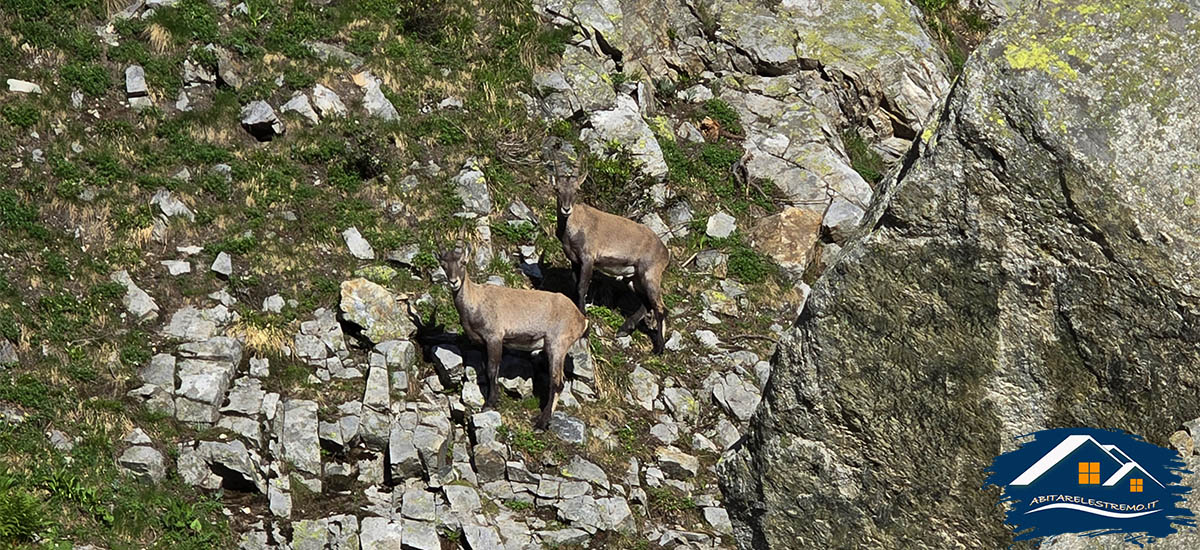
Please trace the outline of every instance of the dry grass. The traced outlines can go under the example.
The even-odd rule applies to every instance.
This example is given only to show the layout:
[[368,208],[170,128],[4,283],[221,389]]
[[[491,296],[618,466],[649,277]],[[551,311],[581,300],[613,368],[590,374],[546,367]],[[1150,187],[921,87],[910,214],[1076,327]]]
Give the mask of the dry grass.
[[244,342],[245,347],[257,355],[265,355],[282,356],[285,348],[289,347],[292,342],[290,335],[295,330],[286,330],[282,327],[266,326],[259,326],[242,319],[227,330],[227,334]]
[[172,36],[169,30],[162,26],[156,23],[151,23],[146,28],[143,34],[148,41],[153,51],[160,54],[164,53],[170,49],[172,40]]

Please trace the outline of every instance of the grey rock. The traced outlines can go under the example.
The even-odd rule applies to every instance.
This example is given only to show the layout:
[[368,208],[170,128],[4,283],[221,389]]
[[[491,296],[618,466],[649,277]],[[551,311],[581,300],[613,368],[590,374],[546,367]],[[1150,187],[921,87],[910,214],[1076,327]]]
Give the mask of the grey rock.
[[164,260],[159,263],[168,269],[168,273],[172,276],[177,276],[192,272],[191,271],[191,263],[184,260]]
[[730,215],[724,212],[719,212],[708,218],[706,229],[706,235],[715,238],[725,238],[731,235],[736,229],[736,220]]
[[597,498],[596,503],[599,514],[601,529],[614,531],[630,535],[634,534],[637,529],[633,513],[626,499],[621,497]]
[[262,306],[262,310],[265,312],[274,313],[280,313],[285,305],[285,300],[279,294],[275,294],[264,299]]
[[433,493],[418,487],[414,487],[404,490],[402,499],[401,514],[406,518],[420,521],[433,522],[436,518],[436,507]]
[[194,221],[194,214],[188,206],[177,198],[173,197],[170,191],[165,189],[159,189],[152,198],[150,204],[158,206],[163,214],[168,217],[174,217],[178,216],[186,218],[190,221]]
[[126,93],[127,98],[143,97],[148,95],[148,90],[146,82],[144,69],[139,65],[129,65],[125,71]]
[[403,549],[408,550],[441,550],[441,544],[435,524],[433,523],[418,521],[404,521],[402,531]]
[[568,546],[581,544],[590,539],[591,535],[586,531],[574,528],[567,528],[565,529],[537,531],[536,534],[543,542],[552,547]]
[[211,271],[226,278],[231,276],[233,268],[232,265],[232,258],[225,252],[219,252],[211,267]]
[[324,520],[309,520],[308,519],[291,522],[292,530],[291,548],[294,550],[324,550],[329,541],[328,523]]
[[685,387],[669,387],[662,390],[662,399],[667,409],[677,421],[687,423],[695,422],[698,418],[700,413],[700,404],[693,393]]
[[560,411],[555,411],[551,416],[549,424],[549,430],[557,437],[565,442],[582,445],[586,440],[586,426],[582,420],[570,416]]
[[[1199,123],[1200,83],[1195,65],[1166,54],[1191,47],[1200,11],[1194,3],[1173,3],[1168,18],[1158,5],[1129,6],[1119,19],[1107,18],[1082,1],[1069,1],[1041,10],[1020,10],[977,47],[941,112],[938,125],[921,134],[908,170],[881,183],[861,226],[874,229],[845,243],[837,263],[814,284],[803,313],[778,346],[767,391],[741,446],[723,459],[719,477],[736,534],[763,547],[921,547],[1001,547],[1013,542],[995,498],[980,495],[983,471],[956,478],[963,464],[988,465],[997,453],[1012,449],[1014,436],[1065,424],[1108,425],[1166,440],[1182,420],[1200,416],[1193,387],[1172,381],[1196,371],[1200,342],[1195,336],[1200,282],[1200,213],[1184,196],[1200,196],[1195,180],[1181,183],[1173,168],[1200,161],[1191,136]],[[844,512],[895,500],[928,483],[940,483],[937,501],[913,502],[904,515],[929,527],[914,531],[881,517]],[[1170,84],[1147,94],[1113,86],[1170,73]],[[1131,66],[1075,63],[1095,56],[1156,61]],[[920,424],[860,422],[883,411],[893,418],[925,418]],[[1090,29],[1066,43],[1047,38],[1063,28]],[[861,478],[864,464],[888,473],[886,480]],[[1088,540],[1076,547],[1119,547],[1124,541]],[[886,381],[927,380],[942,375],[945,385]],[[1162,547],[1188,548],[1195,542],[1181,538]],[[789,516],[797,507],[796,495],[803,495],[803,518]],[[1078,97],[1104,98],[1080,105]],[[1119,363],[1123,375],[1105,370]]]
[[9,91],[19,93],[27,93],[42,94],[42,88],[37,84],[22,80],[9,78],[11,79],[7,79],[7,84]]
[[322,472],[318,430],[317,403],[313,401],[292,399],[283,402],[283,425],[280,441],[283,451],[283,458],[288,461],[300,471],[312,475],[318,475]]
[[487,482],[505,479],[507,469],[508,449],[501,441],[493,440],[476,445],[473,450],[473,464],[480,481]]
[[51,430],[47,432],[47,438],[53,448],[64,453],[70,453],[74,446],[74,442],[64,433],[58,430]]
[[761,397],[757,385],[745,380],[731,371],[718,383],[713,386],[712,393],[713,397],[720,406],[739,421],[749,420],[757,408]]
[[364,517],[360,524],[360,540],[361,550],[394,550],[402,548],[402,524],[379,517]]
[[204,340],[212,337],[219,328],[223,328],[231,319],[230,312],[223,306],[218,306],[205,310],[201,310],[191,306],[186,306],[173,314],[166,327],[162,331],[165,336],[182,340]]
[[389,458],[390,462],[389,466],[393,479],[405,479],[413,477],[420,477],[424,471],[421,455],[414,442],[414,433],[412,429],[407,429],[398,423],[392,423],[390,430],[390,436],[388,442]]
[[557,504],[557,515],[560,520],[594,534],[601,527],[602,523],[599,510],[593,497],[585,495],[563,500]]
[[260,141],[269,141],[275,137],[281,135],[285,132],[285,125],[278,117],[271,105],[261,100],[255,100],[244,106],[240,113],[241,124],[250,134]]
[[312,93],[312,103],[319,115],[324,118],[339,117],[347,116],[348,110],[337,93],[331,89],[320,84],[315,84]]
[[647,411],[653,410],[655,400],[657,399],[660,389],[658,377],[654,374],[639,365],[630,375],[630,381],[629,390],[632,402],[640,406]]
[[236,89],[240,89],[243,84],[243,80],[237,73],[235,65],[231,53],[220,47],[209,46],[208,48],[214,53],[217,58],[217,73],[219,78],[219,82],[229,87]]
[[186,91],[181,89],[178,94],[175,104],[176,109],[182,112],[188,112],[192,111],[191,100]]
[[694,334],[704,348],[710,351],[719,351],[720,341],[714,332],[710,330],[699,330]]
[[342,236],[351,254],[356,258],[364,260],[371,260],[375,259],[375,254],[373,249],[356,227],[351,227],[342,232]]
[[307,120],[312,124],[317,124],[319,120],[318,114],[314,109],[307,96],[302,92],[297,92],[279,109],[283,112],[294,112]]
[[493,206],[491,197],[484,174],[472,158],[454,178],[454,183],[457,193],[467,212],[482,216],[488,215],[491,211]]
[[665,177],[668,170],[660,147],[651,129],[642,117],[636,101],[626,95],[618,95],[613,109],[591,112],[589,118],[592,127],[581,133],[581,138],[588,142],[594,153],[602,153],[609,143],[616,142],[626,147],[640,166],[640,170],[649,176],[658,179]]
[[726,535],[733,535],[733,527],[728,514],[724,508],[716,507],[707,507],[702,511],[705,519],[717,532]]
[[262,382],[254,378],[244,377],[236,380],[233,387],[229,392],[226,405],[220,409],[224,413],[229,412],[249,416],[255,415],[260,412],[266,392],[262,388]]
[[650,431],[650,435],[665,445],[672,445],[679,439],[679,429],[677,425],[673,423],[664,423],[660,422],[651,427]]
[[133,282],[127,271],[123,270],[111,274],[110,279],[125,286],[126,292],[122,299],[122,303],[128,312],[138,321],[151,321],[158,318],[159,307],[153,299]]
[[479,525],[471,523],[464,523],[462,526],[463,535],[468,547],[472,550],[504,550],[504,545],[496,529],[492,527]]
[[201,64],[192,62],[190,59],[185,59],[183,66],[183,78],[185,84],[212,84],[216,82],[216,75],[214,74]]
[[473,488],[460,485],[446,485],[442,489],[446,497],[451,511],[464,517],[480,510],[482,505],[477,491]]
[[457,346],[449,345],[437,345],[433,350],[435,366],[438,368],[438,372],[447,379],[451,381],[461,381],[465,375],[464,361],[461,353]]
[[352,69],[356,69],[364,63],[362,58],[343,49],[335,45],[323,42],[310,40],[307,40],[302,43],[311,50],[317,57],[323,61],[335,60],[340,61],[346,64]]
[[576,455],[566,467],[562,469],[562,475],[568,478],[584,480],[607,490],[610,486],[606,473],[599,466]]
[[417,331],[407,311],[394,295],[385,288],[366,279],[359,278],[343,282],[341,286],[341,300],[339,306],[346,320],[362,328],[362,336],[374,343],[407,339]]
[[865,208],[842,197],[835,197],[825,212],[822,225],[830,234],[835,243],[843,243],[858,226],[865,214]]
[[360,85],[363,89],[364,94],[362,103],[364,108],[370,116],[389,121],[398,120],[399,114],[394,106],[381,90],[381,81],[369,73],[365,73],[363,77],[363,81]]
[[695,476],[699,469],[699,462],[697,458],[684,452],[674,446],[658,447],[655,454],[658,463],[662,469],[666,474],[675,478],[687,478]]
[[677,97],[686,101],[697,103],[702,103],[714,98],[714,94],[710,88],[703,84],[696,84],[689,88],[682,90],[677,93]]
[[162,454],[154,448],[146,446],[135,446],[127,449],[120,457],[117,462],[126,470],[136,477],[141,483],[157,483],[165,477],[166,471]]

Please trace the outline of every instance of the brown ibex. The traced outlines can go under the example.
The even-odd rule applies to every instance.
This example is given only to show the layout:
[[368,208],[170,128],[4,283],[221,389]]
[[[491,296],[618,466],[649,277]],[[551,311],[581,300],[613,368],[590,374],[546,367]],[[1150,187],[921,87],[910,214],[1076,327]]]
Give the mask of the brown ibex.
[[647,314],[653,317],[647,324],[650,328],[654,354],[663,353],[666,313],[661,287],[663,274],[670,260],[669,251],[657,234],[644,225],[629,219],[604,212],[575,200],[577,192],[588,175],[586,171],[576,177],[560,181],[553,177],[558,207],[556,234],[573,269],[577,283],[577,306],[584,312],[586,297],[594,269],[618,279],[630,279],[630,285],[642,302],[640,308],[626,320],[619,333],[630,333]]
[[572,345],[587,332],[587,320],[563,294],[532,290],[515,289],[472,282],[465,268],[463,249],[455,249],[441,254],[440,261],[445,272],[464,331],[469,339],[486,347],[489,392],[485,404],[485,408],[495,408],[499,394],[498,378],[503,346],[528,351],[542,349],[550,371],[550,394],[535,425],[539,430],[547,427],[564,383],[564,362]]

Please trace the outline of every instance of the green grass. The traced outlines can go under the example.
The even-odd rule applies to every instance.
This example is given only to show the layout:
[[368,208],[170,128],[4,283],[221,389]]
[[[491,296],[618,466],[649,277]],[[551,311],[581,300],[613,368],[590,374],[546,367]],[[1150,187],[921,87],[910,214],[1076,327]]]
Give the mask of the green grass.
[[843,143],[850,158],[852,168],[862,176],[873,187],[881,181],[887,168],[886,164],[880,155],[874,151],[855,129],[849,129],[842,134]]
[[27,101],[20,101],[7,104],[0,108],[0,114],[8,124],[16,128],[23,129],[30,129],[40,121],[40,113],[38,107]]

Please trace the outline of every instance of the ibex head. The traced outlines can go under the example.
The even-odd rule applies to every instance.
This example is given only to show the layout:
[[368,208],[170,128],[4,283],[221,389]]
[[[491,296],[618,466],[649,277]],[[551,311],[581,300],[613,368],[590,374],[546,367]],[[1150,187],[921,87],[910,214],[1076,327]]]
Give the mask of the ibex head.
[[559,215],[569,216],[573,208],[576,199],[576,195],[579,189],[588,176],[588,171],[581,168],[577,176],[558,180],[556,176],[552,176],[553,183],[556,189]]
[[439,256],[439,261],[446,275],[447,280],[452,290],[456,292],[461,288],[467,276],[464,259],[467,255],[463,243],[459,242],[454,249],[443,251]]

